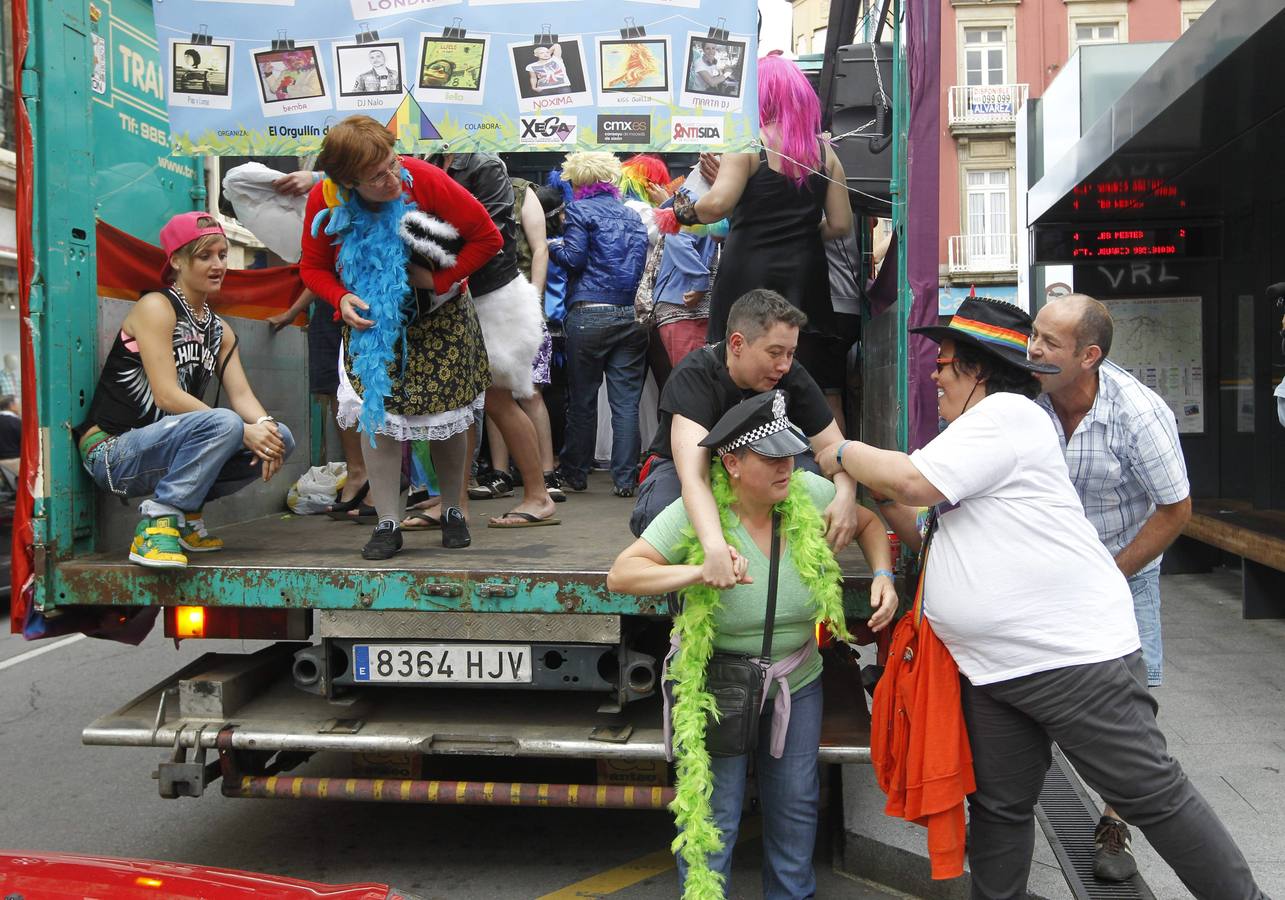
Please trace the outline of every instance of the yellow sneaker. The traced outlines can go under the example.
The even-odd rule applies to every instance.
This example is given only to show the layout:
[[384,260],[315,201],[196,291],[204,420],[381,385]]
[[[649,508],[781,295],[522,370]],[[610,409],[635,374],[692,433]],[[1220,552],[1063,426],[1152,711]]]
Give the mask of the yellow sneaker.
[[138,524],[131,546],[129,557],[132,562],[148,567],[161,568],[182,568],[187,566],[187,557],[182,551],[179,535],[177,517],[172,515],[144,518]]
[[189,552],[208,552],[219,551],[224,548],[224,541],[220,538],[209,534],[204,525],[203,517],[187,513],[185,517],[185,524],[179,527],[179,541],[183,549]]

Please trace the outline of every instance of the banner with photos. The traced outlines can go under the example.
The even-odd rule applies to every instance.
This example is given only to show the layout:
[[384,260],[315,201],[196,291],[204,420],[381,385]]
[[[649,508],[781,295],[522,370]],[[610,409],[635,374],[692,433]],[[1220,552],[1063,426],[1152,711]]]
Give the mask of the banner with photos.
[[243,0],[167,0],[153,5],[175,154],[298,155],[317,152],[329,127],[351,114],[366,114],[390,126],[402,152],[606,149],[632,151],[746,150],[757,137],[756,8],[742,0]]

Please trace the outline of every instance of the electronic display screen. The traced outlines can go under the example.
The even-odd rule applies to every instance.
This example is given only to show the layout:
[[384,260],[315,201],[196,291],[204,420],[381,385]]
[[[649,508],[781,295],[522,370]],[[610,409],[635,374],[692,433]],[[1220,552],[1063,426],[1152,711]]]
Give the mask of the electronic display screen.
[[1221,224],[1207,223],[1141,223],[1126,225],[1111,223],[1085,223],[1074,225],[1052,225],[1036,226],[1033,230],[1033,263],[1038,264],[1071,264],[1173,259],[1178,260],[1196,260],[1215,259],[1221,256]]

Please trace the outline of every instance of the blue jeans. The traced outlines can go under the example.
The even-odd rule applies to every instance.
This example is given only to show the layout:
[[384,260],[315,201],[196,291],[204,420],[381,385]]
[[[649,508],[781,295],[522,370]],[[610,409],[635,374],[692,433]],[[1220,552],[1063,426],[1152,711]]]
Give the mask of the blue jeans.
[[635,322],[631,305],[615,307],[571,307],[565,321],[569,393],[565,443],[560,459],[563,468],[585,477],[592,463],[597,426],[598,391],[605,375],[612,422],[611,474],[616,487],[634,488],[641,446],[638,411],[646,370],[647,332]]
[[1145,664],[1148,687],[1161,686],[1163,678],[1163,650],[1160,605],[1159,565],[1128,578],[1128,584],[1133,597],[1135,615]]
[[[86,468],[98,487],[126,497],[154,495],[154,503],[181,513],[200,511],[206,502],[235,492],[261,476],[257,458],[242,444],[244,423],[238,413],[221,408],[164,417],[157,423],[129,431],[111,440],[106,451],[93,454]],[[278,422],[278,428],[288,454],[294,450],[295,442],[288,428]]]
[[[822,682],[819,678],[792,694],[790,719],[783,756],[776,760],[769,753],[772,706],[770,700],[760,724],[756,771],[763,814],[763,895],[766,900],[796,900],[815,896],[816,882],[812,859],[815,846],[819,801],[818,751],[823,707]],[[712,759],[713,785],[712,809],[715,824],[721,833],[725,848],[708,858],[710,868],[730,880],[732,855],[739,828],[749,755]],[[687,868],[680,855],[677,860],[681,886]]]

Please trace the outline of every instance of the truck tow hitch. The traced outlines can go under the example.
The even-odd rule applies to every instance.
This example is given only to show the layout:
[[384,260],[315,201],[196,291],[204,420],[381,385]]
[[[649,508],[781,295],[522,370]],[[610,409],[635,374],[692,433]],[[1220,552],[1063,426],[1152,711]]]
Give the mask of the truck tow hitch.
[[201,743],[202,732],[209,726],[203,725],[197,729],[189,761],[186,747],[182,746],[183,728],[175,736],[174,746],[169,760],[160,762],[155,773],[158,782],[160,796],[169,799],[176,799],[180,797],[201,797],[206,786],[220,777],[223,771],[219,761],[206,762],[206,749]]

